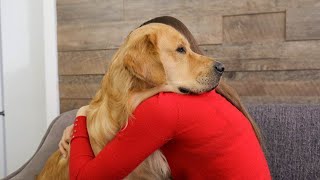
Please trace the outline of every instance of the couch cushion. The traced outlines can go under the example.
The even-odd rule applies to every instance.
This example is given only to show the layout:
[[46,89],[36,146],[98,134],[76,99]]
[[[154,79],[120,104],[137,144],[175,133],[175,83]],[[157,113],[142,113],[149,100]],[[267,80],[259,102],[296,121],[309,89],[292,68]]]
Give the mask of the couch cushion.
[[266,154],[271,173],[274,179],[289,180],[320,179],[320,105],[286,105],[248,105],[249,111],[260,127],[264,136],[264,140],[267,150]]

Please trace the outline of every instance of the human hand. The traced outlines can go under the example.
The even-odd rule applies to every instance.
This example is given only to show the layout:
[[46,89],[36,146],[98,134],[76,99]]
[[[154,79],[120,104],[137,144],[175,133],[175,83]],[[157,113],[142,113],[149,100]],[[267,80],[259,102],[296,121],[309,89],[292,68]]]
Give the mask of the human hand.
[[[70,142],[73,130],[74,125],[73,124],[69,126],[64,130],[64,131],[61,139],[59,143],[59,150],[63,156],[64,157],[66,158],[68,156],[70,148]],[[88,105],[80,108],[77,112],[76,117],[81,116],[86,116],[86,113],[89,106]]]
[[73,128],[73,124],[67,127],[66,128],[63,133],[63,135],[59,143],[59,150],[63,156],[64,157],[66,158],[68,156],[70,148],[70,142],[72,134]]

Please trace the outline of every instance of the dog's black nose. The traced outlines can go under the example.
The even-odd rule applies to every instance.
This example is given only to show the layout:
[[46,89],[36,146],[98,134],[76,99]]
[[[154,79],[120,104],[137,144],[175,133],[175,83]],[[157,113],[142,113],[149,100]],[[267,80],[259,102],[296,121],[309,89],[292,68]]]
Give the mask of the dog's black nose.
[[224,71],[224,65],[222,63],[218,62],[217,61],[214,65],[215,70],[219,73],[223,73]]

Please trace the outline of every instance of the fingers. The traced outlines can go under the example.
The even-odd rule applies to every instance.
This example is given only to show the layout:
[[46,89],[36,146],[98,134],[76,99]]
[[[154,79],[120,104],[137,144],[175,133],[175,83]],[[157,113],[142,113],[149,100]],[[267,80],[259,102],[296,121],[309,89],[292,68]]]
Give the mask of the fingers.
[[71,137],[73,128],[73,124],[69,126],[64,130],[64,131],[61,139],[59,143],[59,150],[65,158],[66,156],[67,158],[68,154],[70,147],[70,143],[69,145]]
[[67,156],[68,152],[67,152],[69,144],[69,143],[65,141],[61,141],[61,144],[64,150],[66,151],[65,156]]
[[67,157],[67,153],[66,148],[65,150],[62,144],[62,141],[60,141],[59,144],[59,150],[60,152],[63,156],[65,159]]
[[66,140],[69,144],[70,142],[70,141],[72,134],[74,125],[73,124],[69,126],[68,126],[65,131],[66,135],[65,133],[65,142]]

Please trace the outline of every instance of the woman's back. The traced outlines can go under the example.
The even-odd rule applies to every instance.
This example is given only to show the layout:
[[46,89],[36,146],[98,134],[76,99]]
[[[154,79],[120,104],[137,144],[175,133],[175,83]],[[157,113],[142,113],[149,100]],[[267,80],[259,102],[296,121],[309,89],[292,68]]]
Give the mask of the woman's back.
[[86,129],[86,116],[78,116],[74,128],[74,137],[71,142],[70,165],[70,175],[71,179],[122,179],[135,169],[140,163],[156,150],[160,148],[167,159],[171,170],[173,179],[220,179],[224,180],[231,179],[241,179],[250,180],[271,179],[266,160],[253,130],[248,120],[232,105],[225,99],[214,91],[199,95],[182,95],[171,93],[161,93],[150,98],[139,105],[134,112],[133,116],[128,122],[127,127],[120,131],[113,140],[108,143],[99,154],[95,157],[91,148]]
[[[250,123],[242,113],[222,96],[213,91],[200,95],[182,95],[171,93],[162,93],[150,98],[141,104],[136,110],[137,114],[143,111],[142,115],[150,113],[150,117],[155,117],[146,124],[153,127],[152,135],[167,143],[161,147],[161,149],[168,161],[174,179],[271,179],[266,159],[253,130]],[[151,124],[158,124],[154,126]],[[133,119],[133,125],[135,120]]]

